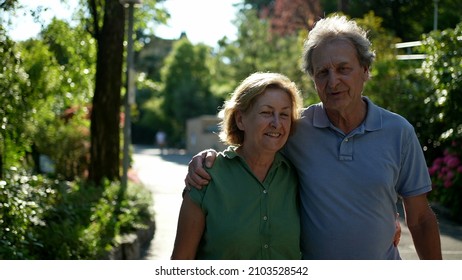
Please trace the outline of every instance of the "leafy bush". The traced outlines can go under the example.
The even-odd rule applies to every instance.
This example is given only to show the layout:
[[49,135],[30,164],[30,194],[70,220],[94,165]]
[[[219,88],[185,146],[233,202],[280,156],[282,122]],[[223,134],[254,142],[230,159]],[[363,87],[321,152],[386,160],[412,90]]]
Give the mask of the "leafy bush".
[[460,207],[462,204],[462,163],[461,159],[462,151],[462,140],[454,140],[449,147],[445,148],[443,155],[435,158],[432,164],[428,169],[432,179],[433,189],[430,195],[430,199],[440,203],[451,211],[453,218],[459,221],[462,221],[462,208]]
[[5,180],[0,181],[0,226],[2,229],[0,232],[0,259],[29,259],[36,247],[43,248],[44,244],[39,238],[37,231],[32,229],[45,226],[44,214],[52,208],[56,194],[57,182],[47,180],[39,176],[30,176],[13,168],[5,174]]
[[55,165],[54,176],[68,180],[72,180],[85,177],[88,169],[90,155],[89,124],[87,107],[76,107],[67,110],[60,118],[54,116],[47,120],[42,118],[37,124],[38,129],[34,137],[34,142],[38,153],[49,156]]
[[116,242],[118,236],[146,227],[153,214],[151,209],[152,199],[150,192],[141,185],[130,184],[125,190],[116,182],[106,182],[101,186],[95,186],[80,182],[71,182],[52,180],[39,176],[31,176],[13,169],[9,171],[4,181],[0,181],[0,224],[3,229],[0,233],[0,259],[100,259],[105,258]]
[[462,113],[462,65],[461,61],[462,45],[462,22],[453,29],[449,29],[441,31],[434,31],[423,36],[423,41],[422,52],[427,54],[427,57],[422,64],[422,69],[423,77],[431,82],[430,88],[432,89],[431,95],[426,99],[428,104],[436,108],[435,112],[429,112],[427,117],[435,127],[438,127],[440,134],[433,137],[434,141],[444,142],[450,138],[462,137],[462,123],[459,118]]

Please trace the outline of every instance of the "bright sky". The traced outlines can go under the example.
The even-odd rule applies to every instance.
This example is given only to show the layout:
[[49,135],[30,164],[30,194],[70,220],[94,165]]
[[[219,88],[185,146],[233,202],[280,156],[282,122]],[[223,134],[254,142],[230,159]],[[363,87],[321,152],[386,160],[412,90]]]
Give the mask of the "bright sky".
[[242,2],[238,0],[166,0],[164,6],[169,12],[171,16],[167,26],[160,26],[155,29],[156,36],[163,38],[170,39],[179,38],[182,31],[186,32],[188,39],[193,43],[197,43],[201,42],[214,47],[218,41],[224,36],[234,40],[236,37],[236,28],[232,22],[235,18],[235,9],[231,4]]
[[[239,0],[166,0],[163,5],[165,8],[170,13],[171,17],[166,26],[160,26],[154,28],[156,36],[167,39],[173,39],[178,38],[183,30],[193,44],[204,43],[211,46],[215,46],[218,40],[225,36],[233,40],[236,38],[236,28],[232,22],[235,17],[235,9],[231,4],[242,2]],[[19,0],[19,3],[24,4],[33,9],[39,6],[48,7],[48,11],[41,13],[45,21],[45,25],[49,23],[50,19],[54,16],[61,19],[69,19],[73,13],[73,8],[76,4],[77,0],[70,0],[73,4],[69,6],[61,4],[60,0]],[[14,29],[9,33],[13,40],[24,40],[36,36],[41,30],[40,24],[35,23],[30,15],[24,16],[19,12],[17,17],[13,19],[13,23]]]

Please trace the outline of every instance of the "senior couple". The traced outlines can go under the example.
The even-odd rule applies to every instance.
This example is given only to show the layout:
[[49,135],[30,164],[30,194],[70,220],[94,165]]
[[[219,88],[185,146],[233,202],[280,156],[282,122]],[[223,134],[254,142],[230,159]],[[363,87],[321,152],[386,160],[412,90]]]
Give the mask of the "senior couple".
[[343,16],[335,15],[318,21],[310,32],[304,46],[303,69],[313,80],[321,102],[302,109],[299,89],[286,77],[277,73],[254,73],[243,81],[223,107],[223,118],[220,137],[229,147],[220,153],[208,149],[192,158],[185,181],[187,185],[179,215],[177,234],[171,259],[401,259],[397,246],[400,234],[396,216],[398,197],[402,198],[407,222],[419,259],[442,259],[439,231],[436,216],[429,206],[426,195],[431,189],[431,182],[421,147],[411,124],[402,117],[377,106],[363,94],[363,86],[369,78],[371,66],[375,56],[365,30]]

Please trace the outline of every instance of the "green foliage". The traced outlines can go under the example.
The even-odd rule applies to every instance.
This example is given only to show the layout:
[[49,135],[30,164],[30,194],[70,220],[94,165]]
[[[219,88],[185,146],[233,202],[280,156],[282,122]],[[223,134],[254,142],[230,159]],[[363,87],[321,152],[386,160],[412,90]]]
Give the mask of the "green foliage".
[[67,22],[54,19],[47,28],[42,31],[43,40],[30,40],[22,43],[22,52],[24,59],[23,65],[27,72],[32,85],[31,90],[41,98],[36,100],[35,106],[37,111],[34,128],[31,134],[34,141],[34,152],[47,155],[52,159],[56,166],[56,175],[70,180],[77,176],[82,176],[87,169],[88,164],[89,136],[88,104],[93,93],[93,79],[95,72],[95,41],[85,31],[78,27],[72,29]]
[[426,79],[431,81],[432,87],[434,91],[431,101],[439,110],[438,115],[433,117],[443,131],[440,139],[452,137],[462,137],[462,124],[459,119],[462,113],[462,39],[462,22],[455,28],[442,31],[433,32],[424,36],[423,41],[423,51],[428,54],[427,58],[422,65],[422,69]]
[[8,172],[5,180],[0,182],[0,223],[3,229],[0,233],[0,259],[98,259],[105,258],[108,252],[117,242],[118,236],[125,233],[130,233],[146,227],[153,214],[151,205],[152,201],[151,193],[142,186],[130,184],[126,190],[122,189],[118,183],[105,182],[103,186],[94,186],[79,182],[71,182],[52,180],[39,176],[31,176],[13,169]]
[[422,66],[423,75],[430,85],[431,93],[425,101],[427,105],[435,108],[435,113],[426,116],[438,132],[434,137],[434,141],[438,144],[432,152],[432,164],[429,169],[432,176],[433,190],[430,195],[430,199],[437,202],[450,209],[451,213],[455,219],[461,221],[462,211],[462,168],[461,164],[462,148],[462,125],[460,118],[462,111],[462,30],[462,22],[456,28],[433,32],[424,36],[422,50],[428,55]]
[[164,115],[169,117],[169,126],[167,129],[167,133],[172,143],[179,147],[183,147],[185,143],[184,137],[186,130],[186,120],[190,118],[199,116],[203,114],[216,114],[218,104],[217,99],[212,93],[210,89],[210,79],[209,70],[207,66],[210,59],[211,51],[209,47],[201,44],[194,46],[188,39],[184,38],[175,43],[171,52],[165,60],[165,65],[162,71],[162,80],[164,87],[162,91],[164,98],[164,102],[162,107]]
[[169,120],[162,112],[163,96],[161,95],[159,83],[155,83],[150,80],[144,80],[138,83],[137,97],[136,102],[139,109],[139,114],[134,117],[133,120],[132,131],[133,141],[137,140],[139,144],[147,144],[152,145],[154,142],[154,138],[156,131],[161,130],[166,131],[169,126]]
[[[383,27],[390,31],[397,37],[404,41],[414,41],[420,39],[421,34],[431,32],[434,27],[434,0],[425,0],[413,1],[409,0],[403,1],[377,0],[345,1],[320,0],[322,10],[327,14],[334,12],[339,11],[339,3],[346,2],[347,9],[341,11],[355,18],[360,18],[371,11],[374,11],[377,16],[383,19]],[[456,24],[462,20],[460,10],[461,0],[440,0],[438,3],[438,29],[454,28]]]
[[240,12],[236,23],[238,27],[238,39],[234,42],[229,43],[223,42],[219,53],[219,58],[222,62],[221,67],[227,68],[228,77],[221,80],[232,81],[232,86],[226,88],[233,90],[238,84],[242,80],[250,74],[258,71],[279,72],[285,74],[298,85],[304,95],[306,104],[319,101],[309,78],[303,74],[300,68],[300,63],[303,41],[307,35],[303,30],[298,34],[283,36],[272,34],[270,28],[268,20],[258,18],[255,10],[247,9]]
[[39,97],[32,90],[27,72],[24,68],[19,46],[6,35],[6,30],[0,24],[0,59],[2,63],[0,74],[0,112],[0,179],[2,176],[2,171],[11,167],[24,160],[24,156],[29,149],[31,142],[31,137],[30,130],[33,129],[33,125],[36,111],[35,102]]
[[61,117],[56,117],[45,122],[40,122],[37,132],[34,139],[37,151],[43,154],[48,155],[55,165],[55,176],[71,180],[78,178],[84,178],[89,165],[89,124],[87,107],[75,107],[70,109]]
[[44,178],[40,176],[31,176],[12,167],[5,175],[5,180],[0,180],[0,226],[2,229],[0,232],[0,259],[29,259],[37,248],[43,248],[44,244],[37,231],[32,229],[45,226],[44,217],[45,213],[50,210],[55,202],[56,191],[59,187],[59,183]]

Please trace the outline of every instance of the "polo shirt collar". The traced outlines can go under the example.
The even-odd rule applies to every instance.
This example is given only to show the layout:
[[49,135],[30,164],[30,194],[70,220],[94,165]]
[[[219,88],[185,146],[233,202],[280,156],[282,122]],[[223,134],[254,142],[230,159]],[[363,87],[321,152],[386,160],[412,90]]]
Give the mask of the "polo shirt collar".
[[[373,103],[368,97],[362,96],[363,100],[367,103],[367,113],[365,121],[360,125],[364,127],[365,130],[370,131],[380,130],[382,127],[382,115],[380,110],[378,106]],[[333,126],[328,118],[322,102],[316,104],[313,119],[313,126],[319,128],[328,128]]]

